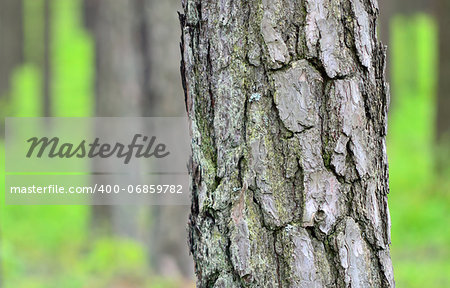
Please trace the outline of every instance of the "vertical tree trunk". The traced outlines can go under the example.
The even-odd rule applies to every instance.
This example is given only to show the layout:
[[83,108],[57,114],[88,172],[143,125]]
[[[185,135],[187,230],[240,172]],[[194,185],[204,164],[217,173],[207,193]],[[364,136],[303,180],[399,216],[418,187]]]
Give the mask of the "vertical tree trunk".
[[[91,13],[86,15],[86,22],[93,31],[96,47],[96,115],[100,117],[140,117],[142,110],[142,104],[148,95],[146,87],[147,39],[142,31],[145,26],[143,0],[127,1],[113,1],[99,0],[90,2]],[[138,208],[127,206],[93,206],[93,227],[104,229],[118,236],[127,237],[138,239],[142,238],[142,233],[139,229]],[[130,167],[130,174],[135,169]]]
[[0,97],[4,96],[4,93],[9,90],[9,84],[13,69],[23,61],[23,28],[22,17],[23,9],[21,0],[0,0],[0,59]]
[[[96,47],[97,71],[97,116],[177,116],[183,114],[183,105],[173,104],[181,94],[178,68],[180,55],[177,45],[179,37],[176,9],[179,5],[179,0],[132,0],[127,1],[85,0],[85,25],[94,32]],[[139,207],[147,212],[138,214],[136,207],[106,206],[93,206],[93,227],[105,227],[116,235],[127,236],[144,240],[150,251],[150,258],[154,271],[162,275],[192,277],[192,261],[187,252],[185,237],[180,236],[180,231],[185,231],[188,208],[177,206],[157,207]],[[137,223],[153,222],[151,226],[137,227]],[[144,218],[149,216],[153,218],[142,221],[138,217]]]
[[[180,56],[178,44],[179,40],[179,26],[176,12],[181,6],[179,0],[147,0],[148,6],[146,13],[146,18],[149,23],[149,43],[150,69],[148,82],[152,95],[143,105],[149,108],[144,112],[144,116],[184,116],[184,106],[181,100],[183,96],[181,87],[179,70]],[[151,253],[150,257],[153,267],[159,274],[172,277],[181,275],[187,278],[193,279],[193,262],[186,248],[186,220],[189,214],[189,206],[169,206],[152,206],[152,225],[149,249]],[[172,177],[181,177],[177,174]]]
[[44,0],[44,39],[43,74],[43,113],[44,117],[51,117],[51,5],[50,0]]
[[444,140],[444,136],[450,138],[450,113],[447,111],[450,106],[450,57],[449,53],[450,49],[450,30],[449,32],[450,19],[449,15],[450,11],[450,1],[446,0],[437,0],[437,12],[439,28],[439,75],[437,113],[437,134],[438,140]]
[[192,150],[192,203],[190,221],[190,248],[194,258],[199,287],[395,287],[389,251],[390,226],[387,202],[388,186],[388,171],[385,142],[389,94],[384,75],[385,61],[385,48],[376,38],[377,0],[243,1],[184,0],[184,14],[180,16],[182,28],[182,64],[187,112],[191,120]]

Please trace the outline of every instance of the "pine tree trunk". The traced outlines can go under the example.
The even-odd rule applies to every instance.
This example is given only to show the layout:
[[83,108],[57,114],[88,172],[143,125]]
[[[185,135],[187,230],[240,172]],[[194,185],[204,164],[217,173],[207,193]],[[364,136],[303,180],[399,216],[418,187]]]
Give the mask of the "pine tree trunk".
[[289,0],[259,1],[232,0],[228,1],[184,0],[184,13],[180,17],[182,28],[182,70],[187,112],[190,118],[192,141],[192,203],[190,221],[190,248],[194,258],[198,287],[395,287],[389,251],[390,227],[387,197],[389,190],[385,137],[389,94],[384,75],[385,61],[385,48],[376,38],[377,0],[316,0],[294,1]]

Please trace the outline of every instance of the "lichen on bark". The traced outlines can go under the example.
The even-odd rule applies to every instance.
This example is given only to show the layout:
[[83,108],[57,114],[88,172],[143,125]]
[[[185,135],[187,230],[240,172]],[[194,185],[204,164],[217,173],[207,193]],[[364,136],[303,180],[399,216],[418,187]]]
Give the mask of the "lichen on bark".
[[184,0],[180,18],[182,29],[181,49],[183,58],[181,68],[192,139],[192,161],[189,168],[192,178],[192,206],[189,226],[191,251],[194,257],[198,287],[394,287],[392,266],[389,254],[388,170],[385,143],[389,88],[384,78],[385,48],[376,38],[376,21],[378,14],[377,0],[272,0]]

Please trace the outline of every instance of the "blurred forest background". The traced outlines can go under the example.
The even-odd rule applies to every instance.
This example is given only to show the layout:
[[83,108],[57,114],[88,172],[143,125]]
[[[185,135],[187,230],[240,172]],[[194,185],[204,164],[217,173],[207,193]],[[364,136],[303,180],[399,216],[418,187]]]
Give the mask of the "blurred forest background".
[[[177,13],[180,9],[180,0],[0,0],[0,117],[27,117],[50,116],[60,117],[119,116],[185,116],[179,69],[179,46],[180,32]],[[391,102],[388,139],[391,193],[389,197],[392,225],[392,243],[391,250],[397,287],[450,287],[450,111],[450,54],[450,0],[380,0],[380,36],[389,49],[388,72],[391,85]],[[189,206],[164,207],[88,206],[4,206],[4,177],[1,177],[0,217],[0,287],[19,288],[188,287],[193,287],[193,264],[188,254],[186,225]],[[0,139],[0,165],[4,175],[3,139]]]

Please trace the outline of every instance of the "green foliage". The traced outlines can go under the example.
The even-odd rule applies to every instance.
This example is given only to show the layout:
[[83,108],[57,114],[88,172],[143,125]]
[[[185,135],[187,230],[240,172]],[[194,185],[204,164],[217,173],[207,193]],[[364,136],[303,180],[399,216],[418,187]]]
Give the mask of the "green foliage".
[[51,99],[52,105],[52,115],[56,117],[85,117],[93,115],[94,107],[93,86],[94,80],[93,75],[94,69],[94,50],[93,41],[90,36],[86,33],[82,27],[82,1],[64,0],[52,1],[52,14],[51,23],[53,40],[51,44],[52,60],[52,95]]
[[105,239],[100,239],[95,243],[93,251],[87,258],[85,263],[83,263],[83,269],[87,269],[87,271],[100,274],[100,275],[104,274],[109,277],[116,275],[120,275],[132,277],[141,277],[145,275],[147,271],[146,252],[141,246],[130,240],[115,240],[107,238]]
[[8,106],[8,111],[5,111],[3,115],[9,116],[34,117],[40,115],[41,111],[41,90],[42,92],[41,75],[37,68],[33,65],[29,64],[25,64],[14,71],[12,79],[10,97],[10,102]]

